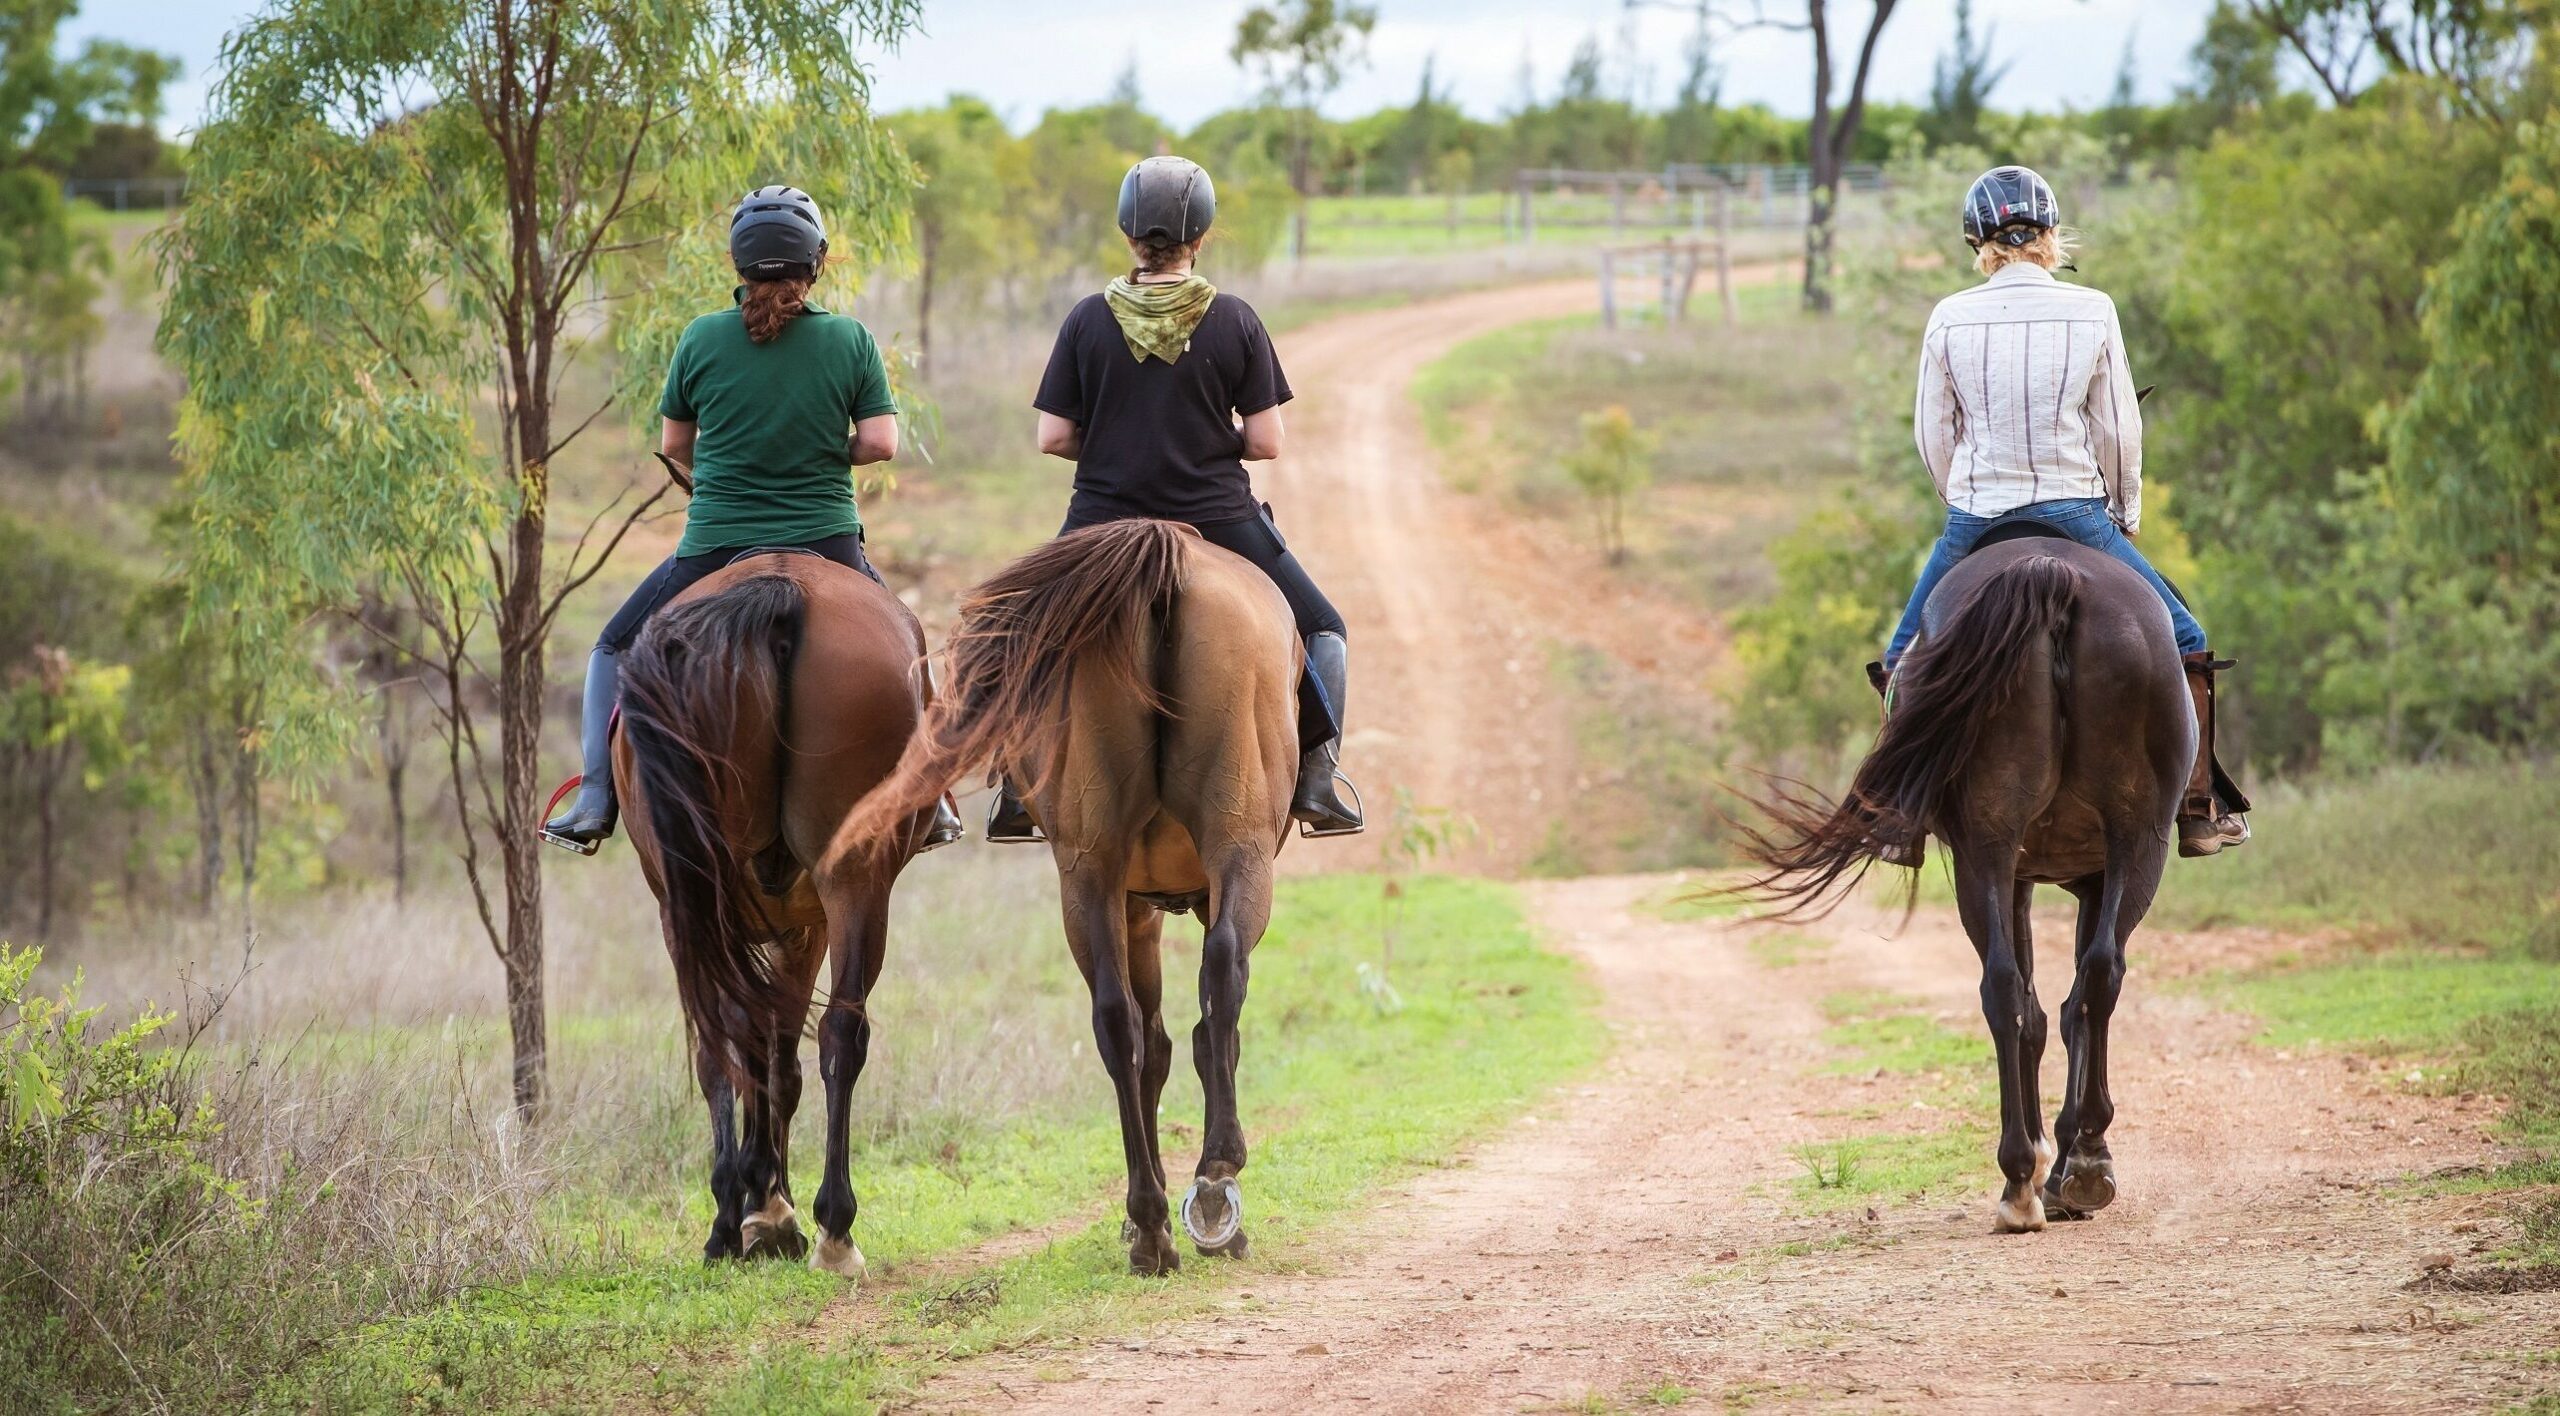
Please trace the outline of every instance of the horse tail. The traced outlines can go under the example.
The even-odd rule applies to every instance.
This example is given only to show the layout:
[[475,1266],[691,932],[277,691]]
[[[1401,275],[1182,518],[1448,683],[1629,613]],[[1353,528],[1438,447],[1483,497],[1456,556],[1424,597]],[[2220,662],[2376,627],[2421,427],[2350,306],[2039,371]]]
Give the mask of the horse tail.
[[[742,752],[774,750],[787,740],[788,667],[803,635],[807,599],[797,580],[770,574],[752,577],[656,614],[621,661],[621,727],[658,862],[664,916],[680,1003],[689,1025],[742,1089],[758,1084],[762,1064],[748,1049],[790,1019],[768,947],[774,931],[761,886],[729,830],[745,813]],[[739,742],[740,719],[755,704],[769,705],[773,742]]]
[[1782,917],[1821,912],[1875,860],[1877,844],[1914,841],[1954,803],[1988,725],[2007,707],[2037,664],[2036,645],[2051,646],[2044,662],[2058,680],[2064,664],[2061,639],[2069,630],[2085,582],[2081,571],[2057,556],[2027,556],[1990,574],[1943,628],[1918,644],[1899,665],[1893,683],[1893,702],[1877,740],[1838,803],[1781,784],[1774,800],[1760,803],[1773,824],[1767,833],[1743,827],[1744,851],[1764,872],[1734,888],[1736,893],[1789,907]]
[[973,590],[963,602],[945,683],[891,775],[864,797],[837,834],[834,851],[877,847],[958,779],[991,764],[1019,778],[1045,770],[1065,729],[1069,692],[1078,674],[1098,675],[1106,689],[1146,712],[1162,711],[1165,700],[1146,667],[1145,642],[1169,616],[1183,578],[1185,549],[1198,533],[1179,523],[1134,518],[1106,523],[1057,538],[1021,558]]

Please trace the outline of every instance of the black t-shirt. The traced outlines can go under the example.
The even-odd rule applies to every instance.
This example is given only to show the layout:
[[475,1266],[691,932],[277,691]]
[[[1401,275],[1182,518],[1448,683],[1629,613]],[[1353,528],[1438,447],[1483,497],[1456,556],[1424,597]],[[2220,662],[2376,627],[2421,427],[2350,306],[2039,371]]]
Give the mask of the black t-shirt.
[[1246,519],[1258,514],[1235,420],[1287,403],[1293,397],[1263,324],[1247,302],[1220,292],[1192,336],[1188,350],[1173,364],[1135,358],[1102,294],[1088,296],[1069,312],[1034,400],[1034,408],[1072,420],[1083,430],[1070,516],[1091,520],[1149,516],[1205,525]]

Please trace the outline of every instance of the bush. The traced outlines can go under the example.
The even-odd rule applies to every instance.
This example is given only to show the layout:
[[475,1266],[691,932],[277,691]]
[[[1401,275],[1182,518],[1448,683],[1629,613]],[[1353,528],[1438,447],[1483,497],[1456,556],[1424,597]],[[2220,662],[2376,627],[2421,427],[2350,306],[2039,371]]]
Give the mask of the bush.
[[217,1070],[187,1047],[161,1044],[176,1015],[147,1007],[123,1027],[105,1028],[99,1007],[81,1007],[78,978],[50,997],[29,988],[40,951],[0,948],[0,1409],[16,1412],[237,1409],[255,1404],[262,1387],[352,1328],[448,1299],[470,1282],[515,1276],[529,1264],[539,1174],[478,1128],[411,1135],[381,1119],[383,1096],[433,1096],[420,1076],[343,1071],[329,1089],[254,1059]]

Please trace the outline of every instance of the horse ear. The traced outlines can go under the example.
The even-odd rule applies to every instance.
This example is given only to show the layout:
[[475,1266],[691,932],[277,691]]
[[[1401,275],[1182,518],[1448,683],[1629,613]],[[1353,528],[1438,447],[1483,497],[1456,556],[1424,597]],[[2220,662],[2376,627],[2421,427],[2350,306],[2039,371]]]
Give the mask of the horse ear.
[[2157,384],[2140,387],[2137,391],[2137,406],[2146,400],[2157,387]]

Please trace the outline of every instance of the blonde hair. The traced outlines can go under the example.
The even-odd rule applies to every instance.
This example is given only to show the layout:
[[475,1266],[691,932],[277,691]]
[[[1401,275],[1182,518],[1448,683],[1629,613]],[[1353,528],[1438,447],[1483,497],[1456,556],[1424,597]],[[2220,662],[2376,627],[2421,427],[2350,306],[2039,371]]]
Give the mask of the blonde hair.
[[1975,252],[1975,267],[1980,274],[1988,276],[2013,263],[2028,262],[2052,270],[2068,263],[2079,242],[2080,233],[2069,227],[2056,227],[2041,231],[2025,245],[2012,247],[1997,239],[1986,240]]

